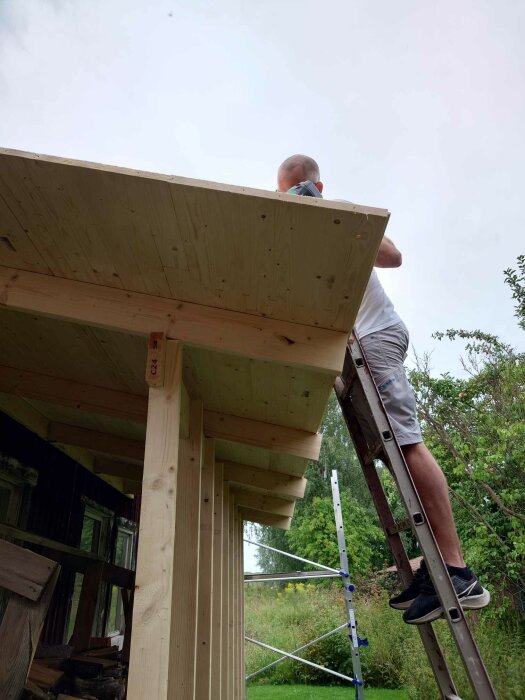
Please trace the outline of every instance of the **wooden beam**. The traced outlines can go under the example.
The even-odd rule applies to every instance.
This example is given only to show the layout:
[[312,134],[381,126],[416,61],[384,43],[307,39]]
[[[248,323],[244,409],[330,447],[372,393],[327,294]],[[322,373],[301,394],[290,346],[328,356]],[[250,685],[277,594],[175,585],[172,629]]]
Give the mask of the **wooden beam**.
[[143,472],[143,464],[138,464],[102,458],[96,458],[94,461],[94,468],[93,470],[95,474],[102,474],[120,477],[129,481],[142,482]]
[[168,697],[183,700],[192,700],[194,696],[195,684],[196,639],[197,623],[197,585],[199,574],[199,529],[200,507],[200,487],[203,441],[202,425],[203,417],[202,401],[191,401],[190,408],[189,437],[181,440],[180,449],[175,520],[175,539],[174,543],[175,561],[173,576],[173,613],[171,633],[170,673],[168,681]]
[[214,483],[214,506],[213,529],[213,568],[212,611],[212,647],[211,670],[211,683],[216,695],[216,700],[223,700],[222,691],[221,666],[222,660],[222,635],[223,613],[222,597],[223,593],[223,567],[224,563],[223,550],[223,500],[224,482],[223,477],[224,465],[220,462],[215,464]]
[[252,509],[286,517],[292,517],[295,509],[295,501],[291,501],[266,494],[257,492],[233,488],[232,492],[238,505],[245,508]]
[[255,446],[275,452],[289,454],[308,459],[318,460],[322,438],[321,434],[311,433],[297,429],[210,411],[206,411],[204,418],[204,429],[206,436],[233,442],[238,442]]
[[294,498],[303,498],[307,481],[305,478],[288,475],[277,472],[229,462],[224,462],[224,480],[246,487],[252,487],[275,495]]
[[253,522],[264,525],[286,530],[290,529],[291,523],[291,518],[272,514],[261,511],[240,507],[239,511],[244,520]]
[[76,426],[55,422],[50,422],[48,429],[48,441],[78,446],[98,452],[119,456],[140,461],[144,460],[144,444],[143,442],[108,433],[104,433],[97,431]]
[[13,309],[144,336],[160,331],[169,339],[178,339],[191,346],[202,347],[263,360],[303,367],[335,375],[339,374],[342,368],[347,340],[347,333],[266,318],[259,316],[123,290],[0,266],[0,304]]
[[38,643],[44,622],[53,594],[60,571],[58,564],[53,571],[39,602],[32,602],[15,594],[11,595],[0,626],[0,697],[4,700],[18,700],[21,695]]
[[0,540],[0,586],[34,602],[39,600],[48,581],[56,566],[56,562],[4,540]]
[[6,366],[0,366],[0,391],[29,398],[66,406],[86,411],[112,416],[116,416],[136,422],[145,423],[147,415],[147,397],[101,387],[30,371]]
[[211,668],[212,652],[212,598],[214,585],[213,550],[214,538],[215,448],[213,439],[207,438],[204,442],[203,457],[201,469],[199,526],[200,530],[198,549],[199,557],[197,588],[197,623],[196,646],[195,675],[195,698],[199,700],[211,700],[212,686]]
[[175,509],[179,446],[179,435],[182,375],[182,345],[171,340],[167,345],[164,387],[150,388],[146,443],[135,593],[133,611],[133,631],[131,646],[127,700],[142,700],[147,697],[163,700],[168,699],[168,681],[170,670],[170,648],[173,619],[173,599],[177,593],[172,588],[175,563]]

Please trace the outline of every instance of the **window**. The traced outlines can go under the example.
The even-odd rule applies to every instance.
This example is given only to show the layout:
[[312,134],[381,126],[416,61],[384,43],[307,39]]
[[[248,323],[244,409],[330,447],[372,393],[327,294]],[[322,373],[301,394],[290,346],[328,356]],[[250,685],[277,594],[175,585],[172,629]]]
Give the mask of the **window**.
[[[79,549],[99,555],[105,559],[109,559],[109,550],[111,530],[113,521],[113,514],[105,509],[86,502]],[[75,578],[67,631],[67,641],[72,637],[83,581],[83,574],[77,573]],[[95,637],[100,633],[103,623],[104,605],[107,587],[103,582],[100,587],[94,626],[92,633]]]
[[[124,568],[131,569],[135,568],[135,551],[136,528],[135,524],[120,520],[118,526],[114,559],[115,564]],[[110,606],[106,630],[107,635],[114,632],[124,633],[125,624],[121,591],[117,586],[111,586],[111,595]]]

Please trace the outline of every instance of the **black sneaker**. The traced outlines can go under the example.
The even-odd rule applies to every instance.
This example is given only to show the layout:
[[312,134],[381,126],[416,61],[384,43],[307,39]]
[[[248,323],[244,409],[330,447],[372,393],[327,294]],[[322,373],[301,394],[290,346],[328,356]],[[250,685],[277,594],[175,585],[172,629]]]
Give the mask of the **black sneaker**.
[[393,609],[401,610],[405,610],[409,608],[420,592],[422,584],[430,580],[425,561],[421,559],[421,563],[419,567],[416,571],[413,579],[408,587],[398,595],[390,599],[389,604]]
[[[423,624],[438,619],[443,613],[442,606],[431,581],[429,579],[422,584],[420,592],[410,607],[403,615],[404,621],[408,624]],[[463,609],[479,609],[487,606],[490,601],[490,594],[479,582],[474,573],[468,570],[468,579],[454,573],[450,576],[460,603]]]

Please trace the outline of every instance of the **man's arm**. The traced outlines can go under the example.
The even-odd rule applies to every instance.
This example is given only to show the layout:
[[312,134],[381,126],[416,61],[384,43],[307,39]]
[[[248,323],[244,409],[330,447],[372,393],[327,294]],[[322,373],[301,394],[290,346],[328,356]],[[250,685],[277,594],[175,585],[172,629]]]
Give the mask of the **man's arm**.
[[385,236],[384,236],[381,242],[375,262],[375,267],[384,268],[394,268],[399,267],[402,263],[402,255],[391,240]]

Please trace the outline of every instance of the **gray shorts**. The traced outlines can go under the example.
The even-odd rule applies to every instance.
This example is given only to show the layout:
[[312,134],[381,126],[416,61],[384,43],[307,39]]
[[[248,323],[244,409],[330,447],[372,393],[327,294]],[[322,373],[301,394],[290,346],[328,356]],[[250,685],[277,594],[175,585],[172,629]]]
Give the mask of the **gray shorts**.
[[408,331],[404,323],[398,323],[383,330],[366,335],[360,339],[361,346],[389,418],[397,441],[400,446],[422,442],[421,432],[417,417],[415,394],[407,378],[403,363],[407,355],[409,340]]

